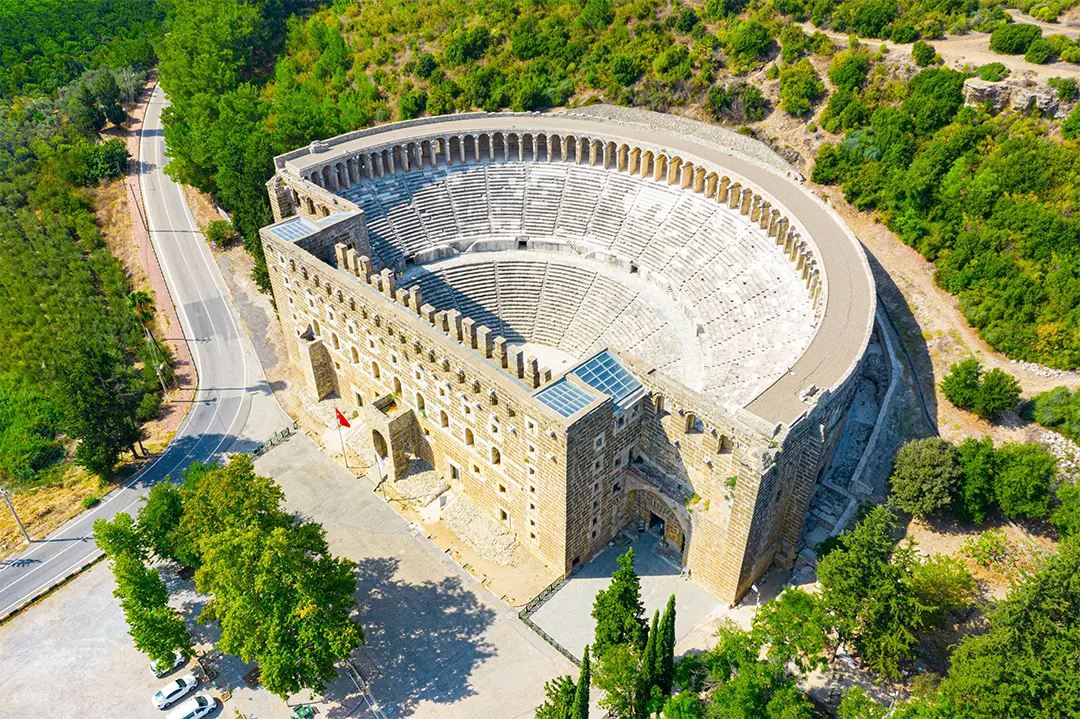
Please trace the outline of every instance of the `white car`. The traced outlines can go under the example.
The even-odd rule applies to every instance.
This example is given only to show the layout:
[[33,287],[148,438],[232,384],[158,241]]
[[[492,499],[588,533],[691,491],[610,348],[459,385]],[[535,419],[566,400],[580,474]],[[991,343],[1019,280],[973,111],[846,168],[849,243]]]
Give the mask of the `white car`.
[[162,678],[187,662],[182,654],[178,649],[174,656],[174,660],[171,666],[167,664],[162,664],[151,662],[149,665],[150,669],[157,678]]
[[193,675],[189,674],[181,677],[169,683],[153,695],[152,702],[155,708],[160,709],[165,708],[187,694],[195,690],[198,685],[198,679]]
[[216,700],[212,697],[206,694],[200,694],[189,699],[171,711],[166,715],[166,719],[198,719],[207,715],[216,708]]

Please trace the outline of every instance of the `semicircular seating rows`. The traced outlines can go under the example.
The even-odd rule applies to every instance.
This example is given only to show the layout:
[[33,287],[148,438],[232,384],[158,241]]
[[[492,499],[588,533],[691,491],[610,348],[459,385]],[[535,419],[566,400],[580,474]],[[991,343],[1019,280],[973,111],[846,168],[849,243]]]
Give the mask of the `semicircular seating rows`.
[[[679,368],[678,344],[665,354],[664,319],[641,320],[634,331],[618,329],[607,343],[620,351],[629,351],[683,382],[689,376],[705,377],[695,389],[723,403],[746,403],[783,373],[810,343],[817,318],[804,283],[772,239],[734,209],[680,188],[600,167],[562,163],[498,161],[416,169],[363,181],[339,192],[364,210],[373,251],[381,264],[393,266],[444,245],[465,252],[473,241],[491,239],[553,241],[624,258],[667,287],[669,296],[698,327],[701,367],[691,373]],[[493,260],[479,261],[473,274],[458,266],[438,282],[461,291],[452,304],[464,314],[503,333],[554,346],[582,358],[597,345],[593,317],[608,317],[600,308],[581,308],[583,276],[559,278],[555,265],[539,257],[534,268],[496,265]],[[536,273],[541,274],[566,295],[550,305],[552,322],[564,327],[545,339],[536,334],[540,328],[512,318],[515,291],[523,304],[535,303]],[[499,281],[507,272],[523,272],[514,282]],[[654,337],[655,353],[642,350],[647,337]],[[645,318],[650,312],[636,308],[629,316]],[[433,295],[424,287],[425,300],[437,306]],[[622,297],[612,288],[611,301],[618,305]]]

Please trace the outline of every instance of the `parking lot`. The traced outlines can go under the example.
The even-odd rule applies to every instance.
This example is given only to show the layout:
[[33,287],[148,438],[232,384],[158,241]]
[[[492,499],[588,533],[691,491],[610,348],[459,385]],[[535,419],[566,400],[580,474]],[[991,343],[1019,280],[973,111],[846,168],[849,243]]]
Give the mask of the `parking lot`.
[[[369,697],[387,717],[421,717],[495,719],[528,716],[543,697],[543,682],[559,674],[576,673],[571,664],[518,620],[515,611],[477,583],[373,493],[370,483],[330,461],[310,439],[300,435],[266,453],[255,463],[258,472],[274,477],[284,488],[290,509],[323,523],[332,550],[357,562],[359,617],[368,639],[354,657],[354,664],[371,684]],[[153,677],[144,656],[133,648],[118,603],[112,596],[113,580],[107,564],[100,563],[0,628],[0,717],[163,717],[151,704],[151,694],[179,672],[161,681]],[[248,667],[233,657],[217,664],[231,697],[213,716],[233,717],[237,709],[247,718],[273,719],[292,715],[284,703],[261,688],[249,689],[240,678]],[[344,675],[315,704],[319,717],[375,716]],[[175,602],[193,617],[201,600],[185,585],[177,585],[170,577]],[[212,630],[190,621],[193,631],[201,641],[213,641]],[[292,701],[311,699],[306,690]]]

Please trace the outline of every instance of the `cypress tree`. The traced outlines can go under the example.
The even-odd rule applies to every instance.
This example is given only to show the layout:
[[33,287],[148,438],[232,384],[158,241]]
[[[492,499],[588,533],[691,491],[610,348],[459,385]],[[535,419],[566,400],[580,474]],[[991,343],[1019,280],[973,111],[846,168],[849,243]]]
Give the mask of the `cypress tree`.
[[670,694],[673,686],[674,668],[675,624],[676,617],[675,596],[670,595],[660,626],[661,635],[658,639],[655,659],[656,667],[654,674],[656,683],[665,694]]
[[650,692],[653,685],[657,682],[658,676],[657,670],[661,667],[657,660],[659,651],[662,651],[663,639],[663,632],[659,630],[659,610],[655,610],[641,663],[642,684],[646,693]]
[[640,596],[640,580],[633,566],[633,547],[617,559],[619,567],[613,574],[613,579],[608,588],[598,593],[594,601],[592,616],[596,621],[595,638],[592,646],[594,656],[602,658],[609,648],[619,645],[628,645],[640,652],[644,647],[648,625],[644,617],[644,609]]
[[589,647],[587,644],[584,649],[582,660],[581,669],[571,709],[570,719],[589,719],[589,697],[590,691],[589,687],[591,679],[589,652]]

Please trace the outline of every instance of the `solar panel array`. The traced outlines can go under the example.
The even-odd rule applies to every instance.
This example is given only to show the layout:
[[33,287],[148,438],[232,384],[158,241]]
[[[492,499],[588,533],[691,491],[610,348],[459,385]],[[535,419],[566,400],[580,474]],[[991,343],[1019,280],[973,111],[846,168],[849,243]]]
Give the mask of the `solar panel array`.
[[540,391],[534,397],[556,411],[562,416],[569,418],[589,405],[594,401],[595,397],[585,389],[571,383],[564,378],[559,380]]
[[269,231],[284,241],[291,242],[301,239],[314,233],[318,228],[302,217],[295,217],[270,227]]
[[574,368],[570,373],[592,387],[613,398],[616,404],[643,386],[613,353],[606,349]]

